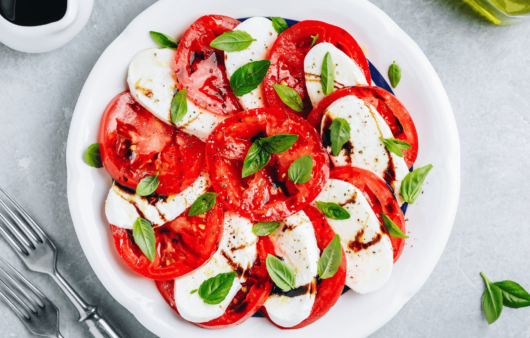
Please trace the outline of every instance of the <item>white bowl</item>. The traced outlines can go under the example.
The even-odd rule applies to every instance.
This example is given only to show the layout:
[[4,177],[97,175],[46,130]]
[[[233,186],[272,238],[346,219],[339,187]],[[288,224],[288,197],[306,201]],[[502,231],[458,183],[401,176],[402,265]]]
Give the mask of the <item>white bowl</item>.
[[11,48],[22,52],[31,53],[42,53],[54,50],[68,43],[84,26],[90,16],[93,6],[93,0],[67,0],[67,10],[63,18],[60,20],[49,24],[37,26],[21,26],[11,23],[0,15],[0,42]]
[[[296,1],[274,0],[261,1],[241,0],[222,1],[214,0],[162,0],[150,7],[137,17],[100,57],[87,80],[78,101],[72,121],[68,142],[67,156],[68,178],[68,198],[74,225],[81,245],[93,269],[112,296],[127,309],[148,329],[160,337],[206,336],[227,337],[242,335],[249,337],[301,337],[345,334],[349,337],[366,337],[388,322],[422,286],[439,260],[451,231],[458,203],[460,180],[460,152],[458,134],[450,103],[439,79],[430,63],[418,47],[386,14],[366,0],[304,0]],[[349,31],[366,50],[368,59],[385,75],[389,65],[395,60],[402,68],[402,80],[395,92],[410,112],[417,128],[419,139],[419,154],[415,166],[434,165],[424,187],[424,192],[414,205],[409,206],[406,216],[409,238],[401,258],[395,265],[391,280],[381,289],[368,295],[360,295],[350,291],[343,296],[325,317],[304,329],[292,331],[280,331],[263,318],[252,318],[239,326],[214,332],[199,328],[180,319],[160,296],[153,282],[130,271],[116,253],[109,227],[103,212],[104,202],[112,181],[106,172],[89,167],[82,158],[88,146],[97,141],[100,120],[105,107],[114,96],[127,88],[125,80],[128,64],[135,53],[142,49],[157,46],[147,33],[152,29],[178,38],[198,17],[206,14],[222,14],[237,18],[253,16],[277,16],[297,20],[321,20],[341,27]]]

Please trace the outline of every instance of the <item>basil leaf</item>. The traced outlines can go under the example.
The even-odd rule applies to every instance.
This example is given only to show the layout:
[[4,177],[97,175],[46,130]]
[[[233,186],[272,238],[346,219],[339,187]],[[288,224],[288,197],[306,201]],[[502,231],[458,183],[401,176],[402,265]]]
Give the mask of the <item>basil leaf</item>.
[[336,203],[330,202],[326,202],[316,201],[317,206],[320,211],[324,213],[325,216],[331,219],[336,220],[342,220],[349,219],[350,215],[348,211]]
[[274,135],[268,138],[260,139],[261,146],[265,148],[268,152],[278,154],[282,153],[286,151],[291,148],[298,139],[300,135],[286,134],[277,134],[279,135]]
[[186,88],[184,88],[177,92],[172,99],[170,113],[171,111],[171,121],[175,124],[181,121],[187,113],[188,109],[187,104],[187,92]]
[[197,292],[198,290],[199,289],[195,289],[191,291],[190,294],[193,294]]
[[321,82],[323,94],[326,96],[332,93],[334,88],[334,66],[329,51],[325,55],[322,65],[321,74]]
[[346,119],[340,118],[336,118],[332,123],[330,127],[330,135],[332,150],[332,154],[336,157],[340,152],[343,145],[349,140],[350,136],[351,129],[349,124]]
[[314,46],[319,36],[319,34],[314,35],[316,36],[311,36],[313,35],[309,36],[314,40],[312,40],[311,47]]
[[482,272],[480,274],[483,278],[486,285],[486,289],[483,294],[482,299],[482,306],[485,317],[489,324],[494,323],[500,316],[502,312],[503,304],[503,294],[501,289],[495,285],[490,282]]
[[235,272],[231,272],[227,273],[221,273],[214,277],[208,279],[201,284],[199,288],[198,293],[199,297],[207,304],[214,305],[220,304],[224,300],[228,294],[233,284],[236,274]]
[[133,237],[135,242],[141,250],[146,257],[152,262],[154,261],[156,252],[155,245],[156,247],[156,242],[154,230],[151,223],[147,220],[139,216],[133,225]]
[[95,168],[99,168],[103,167],[100,152],[100,144],[98,143],[94,143],[88,147],[86,152],[85,155],[85,159],[88,165]]
[[242,31],[237,30],[233,31],[228,31],[222,34],[213,40],[210,44],[211,47],[224,51],[229,52],[235,52],[244,50],[250,46],[252,42],[257,40],[252,38],[249,33]]
[[268,60],[262,60],[258,61],[254,61],[246,64],[236,70],[230,79],[230,85],[233,91],[236,96],[242,96],[249,93],[260,85],[268,71],[271,62]]
[[142,179],[139,183],[136,188],[136,194],[137,194],[141,196],[146,196],[150,195],[155,192],[159,185],[159,182],[158,177],[159,173],[157,172],[156,176],[149,176]]
[[206,213],[207,212],[214,207],[216,202],[216,197],[220,194],[212,192],[208,192],[203,194],[198,198],[197,198],[190,208],[188,215],[189,216],[194,216]]
[[383,137],[380,137],[380,139],[384,144],[388,151],[392,152],[393,153],[399,157],[403,157],[403,153],[402,153],[401,149],[410,149],[411,145],[406,142],[396,139],[392,138],[388,139],[384,139]]
[[285,292],[289,291],[294,288],[295,282],[295,274],[292,268],[291,268],[285,263],[276,257],[270,254],[268,254],[266,261],[266,265],[269,275],[275,284],[281,289]]
[[394,61],[392,65],[389,67],[388,74],[389,79],[393,88],[396,88],[400,81],[401,77],[401,70],[399,66]]
[[313,160],[311,155],[305,155],[292,162],[288,170],[288,175],[290,180],[297,184],[303,184],[309,181],[311,177],[313,170]]
[[252,231],[256,236],[267,236],[273,232],[280,226],[280,222],[259,222],[254,225]]
[[283,18],[279,17],[270,17],[271,21],[272,19],[272,24],[275,31],[279,34],[280,34],[286,30],[290,28],[289,27],[285,20]]
[[177,49],[178,47],[178,43],[174,41],[174,39],[169,36],[165,34],[153,31],[150,31],[150,34],[153,39],[161,46],[165,48],[173,49]]
[[409,236],[406,236],[401,230],[386,214],[382,213],[381,212],[381,216],[383,220],[383,224],[388,233],[391,237],[398,238],[409,238]]
[[431,164],[422,167],[417,169],[412,172],[409,172],[402,182],[401,189],[401,193],[403,200],[411,204],[414,203],[419,196],[421,192],[423,184],[428,174],[433,167]]
[[326,279],[334,276],[338,270],[341,264],[342,256],[342,248],[340,240],[340,237],[337,233],[324,250],[318,262],[317,271],[321,279]]
[[303,110],[303,103],[301,98],[297,92],[293,89],[284,85],[278,84],[274,84],[273,86],[276,92],[282,101],[284,103],[295,111],[300,112]]
[[502,281],[493,283],[496,286],[502,291],[503,297],[503,305],[512,308],[519,308],[526,307],[530,306],[530,294],[522,287],[518,283],[511,281]]
[[242,171],[242,178],[244,178],[251,175],[265,167],[270,160],[271,153],[261,146],[260,140],[256,140],[253,145],[249,149],[247,155],[245,158]]

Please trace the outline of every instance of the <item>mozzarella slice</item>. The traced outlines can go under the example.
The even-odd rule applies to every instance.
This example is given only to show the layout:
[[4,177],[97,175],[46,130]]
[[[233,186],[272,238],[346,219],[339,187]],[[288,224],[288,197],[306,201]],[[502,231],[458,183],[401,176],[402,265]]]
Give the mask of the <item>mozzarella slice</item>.
[[361,85],[368,85],[365,74],[359,65],[346,54],[332,44],[324,42],[316,45],[309,51],[305,58],[304,63],[305,75],[307,91],[314,108],[325,96],[322,91],[321,75],[322,69],[322,64],[325,56],[329,51],[334,67],[334,91],[346,87]]
[[316,296],[316,282],[318,261],[320,257],[320,251],[317,245],[314,229],[310,220],[304,212],[301,211],[296,214],[289,217],[284,220],[282,225],[270,236],[275,248],[276,253],[278,257],[282,258],[285,263],[294,270],[296,277],[295,289],[290,292],[296,294],[299,290],[301,294],[291,297],[282,292],[278,293],[272,292],[264,305],[271,320],[278,325],[286,328],[296,326],[310,316]]
[[[229,304],[241,288],[257,257],[256,245],[258,238],[252,232],[253,225],[250,221],[230,212],[226,212],[222,238],[218,250],[206,264],[186,276],[175,281],[175,303],[180,315],[188,321],[196,323],[203,323],[217,318],[223,315]],[[238,273],[226,298],[219,305],[209,305],[202,300],[197,292],[192,294],[191,291],[198,289],[204,281],[221,273],[233,272]],[[248,273],[240,273],[244,270]]]
[[202,172],[198,179],[183,191],[177,195],[166,198],[150,198],[139,196],[132,190],[123,187],[114,182],[109,192],[105,205],[105,213],[109,223],[115,226],[127,229],[132,229],[135,221],[140,217],[147,219],[155,226],[160,226],[176,218],[192,205],[195,200],[207,191],[211,184],[207,172]]
[[[241,67],[249,62],[262,60],[266,59],[267,54],[270,48],[278,36],[272,25],[272,21],[262,17],[251,17],[239,25],[233,30],[243,31],[247,33],[255,39],[247,49],[236,52],[225,52],[225,64],[228,78],[230,79],[234,72]],[[244,109],[249,109],[265,107],[265,98],[262,91],[261,85],[251,92],[238,98]]]
[[327,219],[329,224],[340,237],[347,260],[347,272],[346,285],[356,292],[363,294],[375,291],[383,286],[390,277],[393,265],[393,248],[389,236],[381,230],[381,225],[369,203],[360,190],[351,184],[340,180],[330,179],[321,194],[317,197],[316,201],[333,202],[342,206],[349,212],[351,217],[346,220],[339,220]]
[[[400,205],[404,203],[400,190],[402,181],[408,173],[408,167],[403,159],[388,151],[380,138],[393,138],[392,131],[376,109],[371,105],[353,95],[349,95],[335,101],[327,109],[323,117],[321,125],[321,132],[322,136],[335,118],[343,118],[349,123],[351,131],[349,140],[337,156],[332,155],[331,146],[326,147],[331,159],[335,166],[354,166],[369,170],[387,181],[392,188]],[[386,170],[394,173],[394,179],[387,178]]]
[[210,133],[224,118],[207,110],[197,106],[188,98],[187,103],[188,112],[182,120],[175,124],[171,120],[171,106],[172,100],[175,94],[176,85],[175,68],[175,51],[168,49],[158,49],[152,48],[141,51],[135,55],[129,66],[127,80],[131,94],[141,105],[165,123],[172,125],[186,133],[196,136],[204,142]]

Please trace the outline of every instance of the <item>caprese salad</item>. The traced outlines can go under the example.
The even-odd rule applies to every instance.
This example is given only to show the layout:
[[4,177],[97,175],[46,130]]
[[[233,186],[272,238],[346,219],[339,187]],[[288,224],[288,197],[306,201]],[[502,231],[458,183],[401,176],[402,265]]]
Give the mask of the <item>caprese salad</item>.
[[125,264],[139,275],[154,280],[162,296],[181,318],[200,327],[214,329],[239,325],[258,311],[281,329],[300,329],[323,317],[337,301],[346,286],[361,294],[377,291],[389,280],[393,266],[403,250],[406,237],[405,222],[401,204],[414,202],[422,192],[422,185],[432,165],[410,171],[418,155],[418,138],[414,124],[407,110],[394,95],[372,84],[368,61],[355,39],[343,29],[320,21],[302,21],[290,27],[284,19],[255,17],[242,21],[222,15],[207,15],[197,19],[184,33],[178,42],[163,33],[149,32],[161,48],[142,49],[131,59],[127,76],[128,90],[118,95],[110,102],[101,119],[99,142],[90,146],[84,157],[93,167],[104,167],[113,180],[104,207],[117,251]]

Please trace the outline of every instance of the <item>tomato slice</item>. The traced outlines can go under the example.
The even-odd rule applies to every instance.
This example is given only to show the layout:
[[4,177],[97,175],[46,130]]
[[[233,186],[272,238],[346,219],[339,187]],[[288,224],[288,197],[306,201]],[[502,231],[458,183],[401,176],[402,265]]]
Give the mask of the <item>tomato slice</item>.
[[411,168],[417,158],[418,150],[418,137],[414,123],[409,113],[402,103],[393,95],[387,91],[381,88],[373,86],[358,86],[356,87],[341,89],[332,93],[320,101],[310,114],[307,120],[311,124],[318,130],[320,130],[320,124],[327,107],[337,100],[349,95],[353,95],[375,107],[380,114],[389,126],[395,138],[409,143],[412,147],[409,149],[402,150],[406,164]]
[[165,280],[177,278],[191,272],[206,263],[217,250],[222,234],[222,225],[224,221],[224,212],[221,204],[217,203],[206,215],[187,217],[189,208],[182,215],[160,227],[155,228],[156,248],[156,255],[153,262],[149,261],[134,241],[131,231],[111,225],[111,229],[117,251],[124,262],[135,272],[145,277],[156,280]]
[[[275,254],[273,245],[269,237],[259,237],[257,244],[257,258],[252,268],[249,276],[241,289],[236,295],[228,307],[224,314],[220,317],[205,323],[192,323],[200,327],[211,329],[220,329],[241,324],[257,312],[265,301],[271,290],[273,284],[268,274],[266,267],[266,259],[268,254]],[[174,294],[174,280],[168,281],[156,281],[157,288],[167,303],[178,313],[175,303]]]
[[[362,191],[370,204],[380,223],[382,224],[382,220],[380,215],[383,211],[405,234],[406,232],[405,221],[403,213],[391,190],[388,187],[385,181],[370,171],[354,167],[339,167],[331,170],[330,178],[344,181],[353,185]],[[394,253],[394,263],[398,260],[404,248],[405,239],[389,236],[391,241]],[[386,229],[382,226],[382,230],[387,233]]]
[[102,118],[99,139],[103,164],[110,176],[124,186],[135,189],[141,179],[147,176],[155,176],[158,171],[160,184],[155,193],[165,196],[170,196],[180,193],[197,179],[204,165],[204,143],[194,136],[183,133],[159,120],[135,101],[129,92],[123,92],[114,98],[107,107]]
[[[209,137],[206,150],[209,172],[215,191],[221,194],[220,198],[227,208],[255,221],[276,221],[281,220],[301,210],[316,198],[323,188],[329,176],[329,158],[318,134],[303,118],[278,109],[258,108],[234,115],[224,120]],[[249,148],[256,139],[269,137],[278,134],[294,134],[300,137],[289,150],[280,154],[272,154],[268,165],[256,173],[242,179],[242,167]],[[313,159],[313,170],[310,180],[303,184],[294,184],[289,178],[287,172],[293,161],[305,155],[311,155]]]
[[[273,324],[283,329],[300,329],[313,323],[325,315],[336,303],[343,291],[346,279],[347,267],[346,254],[343,252],[341,263],[338,270],[333,277],[325,279],[318,278],[317,283],[317,289],[315,301],[309,317],[296,326],[290,328],[286,328]],[[322,253],[329,243],[334,238],[335,233],[321,212],[316,207],[308,206],[303,211],[311,221],[314,229],[318,247]],[[259,310],[270,320],[265,307],[263,307]]]
[[233,30],[241,22],[230,17],[219,15],[206,15],[196,20],[183,35],[179,43],[176,58],[176,75],[179,85],[179,89],[186,88],[188,97],[197,105],[218,114],[229,115],[236,113],[242,110],[237,98],[232,92],[224,63],[225,58],[224,52],[210,47],[210,43],[217,37],[225,32]]
[[[266,98],[269,107],[274,108],[282,108],[305,117],[309,114],[312,108],[311,102],[307,92],[305,81],[304,61],[307,54],[312,47],[313,36],[318,35],[318,43],[325,42],[331,43],[346,54],[356,62],[364,72],[368,83],[371,83],[369,67],[368,62],[362,50],[354,38],[342,28],[318,21],[307,20],[299,22],[281,34],[275,42],[268,54],[268,58],[271,62],[271,66],[264,80],[263,85]],[[274,84],[284,84],[296,90],[303,100],[304,108],[303,112],[298,113],[285,105],[277,94],[273,87]]]

